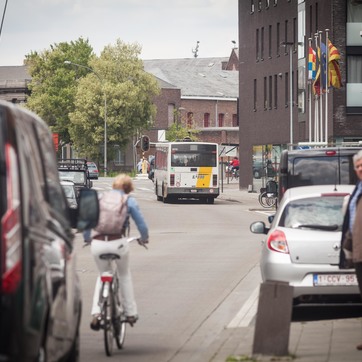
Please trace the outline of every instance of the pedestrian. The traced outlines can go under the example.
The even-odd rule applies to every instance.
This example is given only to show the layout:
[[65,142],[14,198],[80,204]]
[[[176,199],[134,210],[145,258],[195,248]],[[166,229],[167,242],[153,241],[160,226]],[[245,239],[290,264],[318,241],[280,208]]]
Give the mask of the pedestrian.
[[[100,277],[101,273],[108,270],[108,262],[101,259],[99,255],[105,252],[103,248],[107,247],[107,253],[111,252],[115,254],[120,254],[121,252],[118,247],[117,241],[126,235],[122,235],[117,239],[113,238],[109,241],[102,240],[101,235],[95,235],[91,244],[91,250],[99,271],[99,275],[96,282],[93,299],[93,303],[91,312],[92,316],[91,327],[94,330],[100,330],[100,307],[98,304],[99,295],[101,287],[101,282]],[[116,260],[118,276],[119,276],[120,288],[126,317],[126,321],[132,325],[138,320],[138,315],[137,306],[135,300],[132,280],[129,263],[129,251],[122,250],[122,257]],[[147,225],[137,203],[136,199],[129,195],[134,189],[131,177],[125,174],[120,174],[114,179],[113,186],[113,190],[128,195],[127,200],[128,216],[132,217],[140,234],[140,242],[144,244],[148,243],[149,238]],[[129,229],[129,217],[127,217],[123,230]],[[114,250],[110,250],[114,244]]]
[[[356,275],[361,296],[362,298],[362,203],[361,199],[362,193],[362,150],[361,150],[353,156],[353,161],[354,169],[358,179],[356,186],[350,197],[347,205],[342,228],[342,233],[340,259],[340,268],[343,269],[354,267],[355,269]],[[362,342],[355,347],[359,350],[362,350]]]
[[137,171],[138,173],[142,173],[142,169],[143,159],[141,158],[137,164]]

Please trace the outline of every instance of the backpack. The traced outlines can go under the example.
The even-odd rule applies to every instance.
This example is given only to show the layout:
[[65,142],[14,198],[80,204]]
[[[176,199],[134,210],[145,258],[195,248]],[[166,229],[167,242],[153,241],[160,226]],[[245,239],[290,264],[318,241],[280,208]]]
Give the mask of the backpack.
[[128,218],[129,218],[127,205],[128,195],[126,194],[122,194],[117,191],[106,191],[99,195],[99,205],[100,209],[98,225],[93,230],[98,234],[104,235],[117,234],[121,234],[124,236],[126,233],[126,228],[128,225]]

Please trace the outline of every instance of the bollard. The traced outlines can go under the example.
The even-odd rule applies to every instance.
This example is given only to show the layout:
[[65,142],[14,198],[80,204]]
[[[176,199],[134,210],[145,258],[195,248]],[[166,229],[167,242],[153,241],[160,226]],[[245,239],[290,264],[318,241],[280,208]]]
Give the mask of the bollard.
[[293,288],[287,282],[273,281],[268,281],[261,284],[260,289],[258,307],[254,335],[253,350],[253,354],[284,356],[288,355],[288,350],[290,326],[292,314]]

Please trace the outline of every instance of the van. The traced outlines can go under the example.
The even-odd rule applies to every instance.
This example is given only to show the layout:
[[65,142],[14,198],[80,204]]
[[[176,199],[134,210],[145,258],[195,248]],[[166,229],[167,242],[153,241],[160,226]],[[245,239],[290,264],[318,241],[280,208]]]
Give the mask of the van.
[[0,100],[0,269],[1,273],[0,288],[0,361],[61,361],[76,362],[79,357],[79,331],[82,303],[79,279],[76,272],[73,228],[81,224],[84,228],[96,226],[98,218],[99,208],[96,191],[87,189],[85,194],[81,192],[78,209],[70,209],[60,183],[54,146],[51,134],[45,122],[34,114],[12,104]]
[[357,180],[353,164],[353,155],[357,153],[362,147],[325,147],[323,148],[304,149],[292,150],[286,150],[282,151],[280,159],[279,176],[278,196],[279,202],[287,189],[294,187],[312,185],[339,184],[356,184]]

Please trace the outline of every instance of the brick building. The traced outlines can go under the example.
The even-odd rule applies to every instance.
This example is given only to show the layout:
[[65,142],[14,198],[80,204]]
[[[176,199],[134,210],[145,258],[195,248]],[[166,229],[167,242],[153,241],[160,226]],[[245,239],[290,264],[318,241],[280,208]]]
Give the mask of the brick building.
[[[245,188],[256,182],[252,175],[253,164],[271,159],[277,168],[281,149],[295,147],[301,142],[309,143],[340,144],[347,142],[359,142],[362,137],[362,0],[332,0],[328,1],[306,0],[239,0],[239,56],[240,64],[239,75],[240,161],[247,172],[240,172],[240,187]],[[313,81],[308,78],[308,58],[309,46],[316,51],[321,43],[328,44],[328,38],[338,50],[340,55],[339,63],[343,86],[339,88],[330,87],[326,93],[316,97],[313,91]]]

